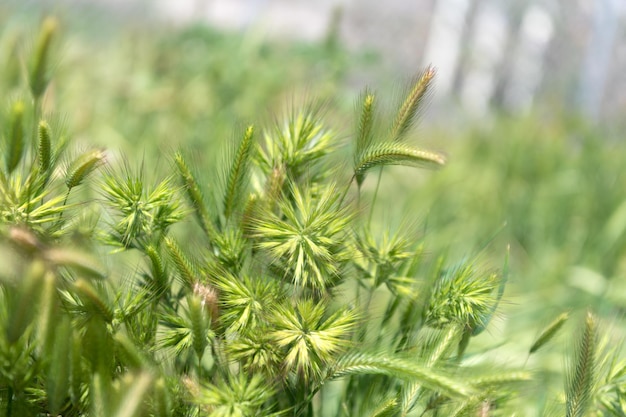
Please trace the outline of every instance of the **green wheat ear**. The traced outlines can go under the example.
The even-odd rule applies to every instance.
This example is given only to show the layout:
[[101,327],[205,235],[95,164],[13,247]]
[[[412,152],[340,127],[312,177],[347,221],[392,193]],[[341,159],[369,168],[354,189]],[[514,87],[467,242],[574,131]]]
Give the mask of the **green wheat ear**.
[[348,375],[385,375],[419,383],[429,389],[443,393],[451,398],[464,399],[471,397],[475,394],[474,388],[459,380],[451,377],[438,370],[401,358],[384,354],[373,354],[362,352],[354,352],[342,356],[336,363],[332,371],[332,379]]
[[443,166],[446,161],[443,155],[434,152],[417,149],[405,144],[393,142],[384,142],[376,145],[368,146],[357,161],[354,170],[357,181],[359,185],[363,182],[366,172],[375,167],[389,165],[398,165],[418,167],[434,167]]
[[209,214],[209,211],[205,202],[204,197],[196,179],[192,173],[181,152],[176,152],[174,156],[174,160],[178,173],[180,179],[184,187],[186,196],[190,203],[194,213],[202,228],[205,233],[210,240],[214,239],[217,234],[217,232]]
[[178,273],[183,284],[191,290],[198,281],[198,275],[199,277],[198,269],[194,262],[188,258],[185,255],[176,242],[176,241],[169,237],[165,237],[164,241],[167,249],[167,252],[171,261],[174,265]]
[[359,121],[355,138],[354,159],[354,177],[359,188],[365,179],[366,174],[370,169],[387,165],[398,165],[433,168],[442,166],[446,163],[446,159],[442,154],[413,147],[405,142],[406,136],[417,121],[421,104],[435,75],[434,69],[430,66],[413,82],[410,90],[400,105],[392,122],[389,133],[385,135],[377,135],[373,130],[376,125],[375,96],[366,89],[361,98]]
[[55,18],[49,17],[44,20],[35,48],[35,51],[29,66],[28,77],[33,97],[37,100],[41,97],[47,86],[49,81],[48,64],[51,46],[54,36],[58,30],[58,22]]
[[400,106],[397,112],[396,117],[392,125],[390,137],[392,141],[398,141],[404,138],[404,137],[415,123],[418,117],[420,106],[429,89],[432,81],[435,75],[435,71],[433,67],[429,67],[414,81],[410,92]]
[[66,185],[69,190],[83,183],[86,178],[105,161],[105,153],[101,150],[94,150],[78,157],[75,161],[70,164],[66,178]]
[[544,329],[537,338],[529,350],[529,354],[532,354],[538,350],[543,346],[549,342],[558,332],[569,318],[569,313],[566,312],[561,314],[548,325]]
[[[362,155],[364,151],[374,141],[373,132],[373,128],[375,120],[375,97],[367,88],[362,94],[362,99],[358,100],[362,102],[359,123],[357,127],[356,146],[356,151],[355,156]],[[354,164],[358,164],[357,160]]]
[[597,366],[596,361],[596,352],[598,343],[597,330],[597,320],[591,312],[587,312],[581,334],[577,342],[575,356],[569,367],[566,377],[566,417],[584,417],[592,399],[593,389],[595,381],[596,371]]
[[43,120],[39,122],[38,130],[38,134],[39,140],[38,149],[39,167],[42,172],[46,172],[50,169],[51,165],[51,159],[52,155],[51,148],[51,132],[49,124]]
[[254,131],[253,126],[249,126],[246,130],[240,142],[235,154],[229,169],[224,198],[224,215],[227,222],[236,210],[243,206],[243,202],[246,196],[245,190],[249,176],[249,169],[251,164],[251,160]]
[[11,108],[9,120],[9,128],[7,150],[5,157],[6,169],[9,174],[13,172],[21,160],[24,152],[24,128],[23,121],[25,106],[23,101],[16,101]]

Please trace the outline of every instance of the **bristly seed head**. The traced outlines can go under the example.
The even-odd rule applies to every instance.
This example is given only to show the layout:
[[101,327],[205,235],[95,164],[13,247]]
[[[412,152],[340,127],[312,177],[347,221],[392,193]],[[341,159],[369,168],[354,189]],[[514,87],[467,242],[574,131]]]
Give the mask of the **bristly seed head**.
[[219,313],[219,299],[218,292],[216,288],[208,284],[203,284],[199,282],[195,282],[193,289],[193,293],[200,298],[202,307],[207,310],[211,318],[212,323],[218,322],[217,321]]

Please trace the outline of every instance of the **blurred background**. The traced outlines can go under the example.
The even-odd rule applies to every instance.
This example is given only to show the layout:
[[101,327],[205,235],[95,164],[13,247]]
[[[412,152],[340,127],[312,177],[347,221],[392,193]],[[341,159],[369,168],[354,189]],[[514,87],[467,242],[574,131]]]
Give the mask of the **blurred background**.
[[410,0],[395,0],[382,2],[373,0],[323,0],[314,2],[299,0],[198,0],[176,1],[161,0],[151,3],[160,17],[177,23],[201,20],[226,30],[243,30],[255,28],[270,36],[320,41],[331,34],[350,50],[375,49],[386,64],[401,74],[431,63],[438,68],[437,95],[442,99],[455,101],[473,115],[482,115],[494,109],[512,111],[527,110],[537,101],[553,101],[571,111],[580,111],[590,118],[617,117],[624,112],[626,104],[626,32],[624,28],[626,3],[619,0]]
[[60,0],[54,1],[4,0],[5,8],[21,9],[23,13],[41,14],[41,10],[70,12],[80,16],[85,25],[110,25],[122,21],[128,24],[179,27],[192,24],[206,24],[217,30],[239,33],[253,33],[255,37],[316,43],[323,42],[331,37],[349,51],[367,51],[377,54],[380,66],[396,77],[414,73],[429,63],[438,68],[435,110],[448,112],[452,103],[471,116],[483,116],[493,111],[526,112],[536,103],[547,103],[570,112],[577,112],[594,121],[619,119],[626,109],[626,2],[619,0],[419,0],[321,0],[313,2],[302,0]]
[[382,97],[396,97],[399,84],[432,63],[438,70],[435,88],[414,141],[449,154],[450,165],[438,172],[390,169],[383,179],[379,200],[392,202],[377,212],[380,223],[399,223],[406,218],[416,223],[432,254],[443,251],[459,256],[478,256],[488,268],[501,268],[509,249],[511,277],[501,318],[487,338],[506,338],[512,350],[526,348],[538,332],[537,323],[547,323],[563,311],[592,308],[614,326],[614,337],[624,337],[626,298],[626,150],[624,131],[626,108],[626,3],[622,0],[315,0],[61,0],[57,1],[3,0],[0,4],[0,65],[4,65],[0,91],[6,98],[20,93],[17,80],[24,50],[33,42],[41,18],[49,13],[60,17],[63,30],[57,49],[55,80],[45,101],[47,109],[81,146],[104,145],[123,158],[157,167],[154,175],[168,173],[170,153],[180,145],[195,151],[197,166],[206,167],[241,123],[271,124],[290,105],[313,99],[329,102],[327,118],[342,139],[349,139],[354,122],[354,104],[359,92],[368,84]]

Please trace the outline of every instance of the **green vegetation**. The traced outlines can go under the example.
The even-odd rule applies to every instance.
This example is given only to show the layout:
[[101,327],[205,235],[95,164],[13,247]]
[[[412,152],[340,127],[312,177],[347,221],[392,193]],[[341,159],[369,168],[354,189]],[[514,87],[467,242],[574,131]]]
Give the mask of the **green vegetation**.
[[[203,49],[210,33],[199,28],[156,39],[141,38],[133,66],[113,58],[106,84],[78,66],[53,72],[59,26],[55,19],[45,19],[30,51],[11,35],[4,38],[0,88],[8,104],[0,116],[2,130],[0,184],[0,415],[75,416],[511,416],[516,415],[623,416],[626,410],[626,363],[616,341],[624,326],[606,332],[603,322],[621,313],[625,217],[621,196],[615,188],[623,172],[619,155],[580,124],[573,139],[563,123],[501,120],[495,129],[472,131],[451,156],[418,146],[413,138],[418,114],[436,73],[428,68],[408,84],[397,103],[387,106],[380,101],[391,95],[366,89],[357,101],[357,115],[346,115],[340,102],[331,122],[320,104],[295,105],[277,122],[237,128],[239,116],[253,117],[258,106],[274,108],[271,97],[284,94],[285,84],[311,70],[307,56],[286,71],[277,65],[270,45],[233,49],[236,38],[223,38],[220,48],[200,60],[180,51],[180,45]],[[318,81],[323,95],[334,96],[348,62],[336,64],[337,46],[331,42],[313,53],[329,62]],[[120,157],[102,141],[78,146],[69,134],[132,138]],[[257,59],[273,68],[261,73],[240,63]],[[395,174],[411,172],[410,192]],[[52,111],[69,112],[64,124]],[[209,144],[206,137],[233,139]],[[74,91],[61,86],[72,78]]]

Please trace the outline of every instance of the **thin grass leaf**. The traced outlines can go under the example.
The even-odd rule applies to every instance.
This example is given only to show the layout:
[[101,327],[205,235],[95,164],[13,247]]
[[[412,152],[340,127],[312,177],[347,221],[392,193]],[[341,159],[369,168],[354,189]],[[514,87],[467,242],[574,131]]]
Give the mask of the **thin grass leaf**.
[[538,350],[551,340],[562,327],[569,318],[569,313],[566,312],[561,314],[547,326],[543,330],[532,345],[529,350],[529,354],[532,354]]
[[372,354],[355,352],[346,355],[337,360],[330,378],[337,378],[349,375],[384,375],[409,381],[417,381],[425,387],[454,398],[467,398],[473,395],[474,391],[472,387],[449,376],[440,371],[403,359],[382,354]]
[[399,108],[391,128],[391,132],[390,137],[392,141],[400,141],[406,134],[414,124],[417,118],[422,100],[424,98],[435,75],[435,71],[433,67],[428,67],[414,82],[411,90]]
[[246,196],[245,191],[249,176],[249,171],[250,167],[254,132],[253,126],[247,127],[228,171],[228,176],[226,186],[226,190],[224,198],[224,216],[228,222],[234,212],[241,209],[243,200]]
[[575,356],[573,362],[569,366],[566,376],[566,417],[584,417],[590,405],[592,398],[597,366],[596,362],[597,336],[597,324],[596,319],[589,311],[585,318],[585,322],[581,334],[577,343]]
[[58,216],[63,213],[72,206],[64,203],[66,200],[66,196],[61,195],[53,197],[43,202],[48,193],[44,192],[33,197],[26,203],[21,206],[25,210],[29,210],[29,224],[41,224],[58,221]]
[[359,185],[363,182],[366,172],[373,168],[380,166],[393,165],[398,165],[418,167],[438,167],[443,166],[446,162],[445,157],[438,153],[415,148],[406,144],[393,142],[382,142],[370,146],[364,150],[362,154],[357,158],[354,170],[354,174]]

